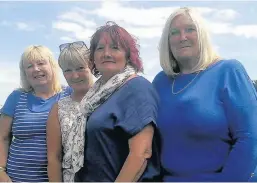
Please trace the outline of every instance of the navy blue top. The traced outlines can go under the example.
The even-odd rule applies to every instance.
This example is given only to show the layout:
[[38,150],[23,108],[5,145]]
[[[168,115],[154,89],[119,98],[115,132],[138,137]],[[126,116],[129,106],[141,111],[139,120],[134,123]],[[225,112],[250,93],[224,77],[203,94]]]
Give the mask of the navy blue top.
[[[180,93],[173,95],[171,90],[173,79],[169,78],[164,72],[160,72],[155,78],[153,83],[160,97],[160,105],[157,122],[162,138],[161,161],[166,173],[164,177],[165,181],[223,181],[248,181],[257,163],[257,103],[256,92],[252,83],[241,63],[236,60],[222,60],[210,66],[199,74],[191,84]],[[196,74],[183,74],[176,77],[174,87],[174,93],[185,87],[194,78]]]
[[[92,182],[114,182],[118,175],[128,155],[129,151],[128,140],[143,129],[147,125],[151,123],[155,125],[157,114],[158,99],[157,94],[151,83],[142,77],[137,77],[128,81],[103,104],[98,108],[94,112],[89,118],[87,125],[86,134],[85,156],[84,166],[76,175],[75,181]],[[159,181],[158,177],[160,174],[160,166],[158,153],[156,143],[156,136],[154,136],[153,153],[151,158],[148,162],[146,170],[140,180],[141,181]]]
[[30,91],[29,93],[18,90],[13,91],[9,96],[6,101],[3,107],[1,112],[13,118],[11,131],[14,137],[13,141],[11,143],[8,156],[7,165],[7,173],[13,182],[48,182],[47,167],[47,158],[46,135],[46,123],[48,116],[50,110],[55,102],[62,98],[71,94],[72,90],[68,87],[68,88],[48,99],[43,99],[34,95]]

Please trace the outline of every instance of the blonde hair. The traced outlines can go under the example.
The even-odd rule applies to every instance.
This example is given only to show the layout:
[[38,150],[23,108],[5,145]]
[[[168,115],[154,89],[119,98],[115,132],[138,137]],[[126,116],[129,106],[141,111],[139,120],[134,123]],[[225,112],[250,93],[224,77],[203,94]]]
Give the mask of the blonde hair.
[[60,81],[58,76],[59,70],[58,64],[57,63],[54,58],[53,54],[50,50],[50,49],[44,46],[40,45],[31,45],[26,48],[21,57],[20,64],[19,63],[20,69],[20,75],[21,85],[21,89],[27,92],[32,91],[34,90],[32,86],[29,83],[27,79],[26,74],[24,67],[24,62],[27,61],[33,62],[38,60],[42,60],[49,61],[50,64],[52,69],[52,90],[56,93],[60,92],[62,89]]
[[174,18],[179,15],[185,15],[189,16],[192,20],[196,27],[197,34],[198,38],[199,50],[199,61],[195,68],[194,72],[198,71],[203,70],[207,67],[213,62],[220,58],[216,52],[215,51],[210,40],[210,37],[204,21],[202,17],[192,8],[188,8],[186,7],[184,8],[180,8],[174,11],[168,18],[165,24],[161,37],[159,44],[159,57],[161,66],[164,72],[168,75],[173,77],[177,75],[179,73],[177,73],[173,70],[178,67],[178,65],[177,61],[174,57],[170,49],[169,43],[169,39],[171,24]]
[[85,44],[81,45],[75,43],[77,42],[73,43],[71,43],[65,48],[61,51],[58,59],[58,63],[62,70],[68,68],[69,64],[70,64],[76,67],[77,66],[85,65],[88,66],[89,62],[89,50]]

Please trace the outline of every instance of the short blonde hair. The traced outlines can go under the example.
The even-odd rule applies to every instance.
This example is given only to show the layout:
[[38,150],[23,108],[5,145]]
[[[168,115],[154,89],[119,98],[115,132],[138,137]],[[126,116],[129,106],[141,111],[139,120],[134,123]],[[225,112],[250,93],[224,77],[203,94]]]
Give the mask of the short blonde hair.
[[178,66],[177,62],[172,53],[170,49],[169,43],[169,39],[171,24],[174,18],[179,15],[188,15],[192,20],[196,27],[197,34],[198,38],[199,48],[200,53],[199,57],[199,61],[193,72],[203,70],[207,67],[213,62],[219,58],[219,57],[214,48],[210,40],[210,37],[204,21],[202,17],[192,8],[188,8],[187,7],[183,8],[180,8],[174,11],[168,18],[165,24],[161,37],[159,44],[159,57],[161,66],[164,72],[168,75],[173,77],[177,75],[179,73],[177,73],[173,70],[178,67]]
[[56,93],[60,92],[62,89],[60,81],[58,76],[59,70],[58,64],[57,63],[52,52],[51,53],[50,49],[45,46],[39,45],[31,45],[26,48],[21,57],[20,64],[19,63],[20,71],[21,89],[27,92],[33,91],[34,90],[32,86],[29,83],[27,79],[26,74],[24,67],[24,62],[27,61],[34,62],[32,61],[42,60],[49,61],[50,64],[52,69],[52,77],[53,75],[52,82],[52,90]]
[[89,50],[85,44],[82,45],[78,44],[74,43],[72,43],[65,48],[61,51],[58,59],[58,63],[62,70],[67,69],[69,64],[70,64],[76,67],[77,66],[85,65],[88,66],[89,62]]

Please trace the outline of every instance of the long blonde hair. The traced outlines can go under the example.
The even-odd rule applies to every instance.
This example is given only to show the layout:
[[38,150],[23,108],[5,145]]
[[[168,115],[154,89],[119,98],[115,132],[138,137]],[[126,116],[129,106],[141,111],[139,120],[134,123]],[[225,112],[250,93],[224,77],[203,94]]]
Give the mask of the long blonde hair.
[[186,7],[184,8],[180,8],[174,11],[168,18],[163,29],[163,30],[159,44],[159,57],[161,66],[164,72],[168,75],[173,77],[177,75],[179,73],[174,72],[174,69],[178,67],[177,61],[170,50],[169,41],[170,30],[171,24],[174,18],[179,15],[185,15],[189,16],[192,20],[196,27],[197,34],[198,38],[199,48],[200,53],[199,57],[199,61],[195,68],[194,72],[198,71],[203,70],[207,67],[213,62],[220,58],[214,49],[214,48],[210,40],[210,37],[204,21],[202,17],[192,8],[188,8]]
[[53,54],[50,50],[50,49],[45,46],[39,45],[31,45],[26,48],[21,57],[19,65],[20,69],[21,91],[22,90],[23,90],[27,92],[33,91],[34,90],[32,86],[29,83],[27,79],[26,74],[24,67],[24,62],[26,61],[30,61],[32,62],[38,60],[44,60],[49,61],[50,65],[51,65],[53,77],[52,80],[52,90],[56,93],[60,92],[62,89],[60,81],[58,76],[59,70],[58,64],[57,63],[54,58]]

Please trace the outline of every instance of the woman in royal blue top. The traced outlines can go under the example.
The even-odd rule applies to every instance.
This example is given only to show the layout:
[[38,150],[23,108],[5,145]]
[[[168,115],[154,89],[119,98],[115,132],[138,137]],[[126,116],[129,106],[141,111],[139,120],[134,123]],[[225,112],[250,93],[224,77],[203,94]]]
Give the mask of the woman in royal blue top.
[[200,16],[190,8],[181,8],[172,13],[168,19],[164,28],[160,42],[160,60],[163,70],[155,78],[153,83],[160,97],[160,104],[157,122],[162,138],[162,145],[161,160],[164,170],[164,181],[172,182],[203,181],[248,181],[253,174],[257,161],[257,109],[256,92],[253,85],[244,68],[240,62],[236,60],[225,60],[220,58],[214,51],[209,39],[206,29]]
[[[62,90],[58,77],[58,66],[54,59],[52,52],[46,46],[29,46],[22,55],[20,63],[21,82],[22,88],[11,93],[7,99],[2,109],[2,113],[0,121],[0,181],[7,182],[48,182],[47,169],[46,129],[46,123],[49,111],[55,102],[64,97],[70,95],[71,91],[69,88]],[[14,138],[12,141],[11,133]]]

